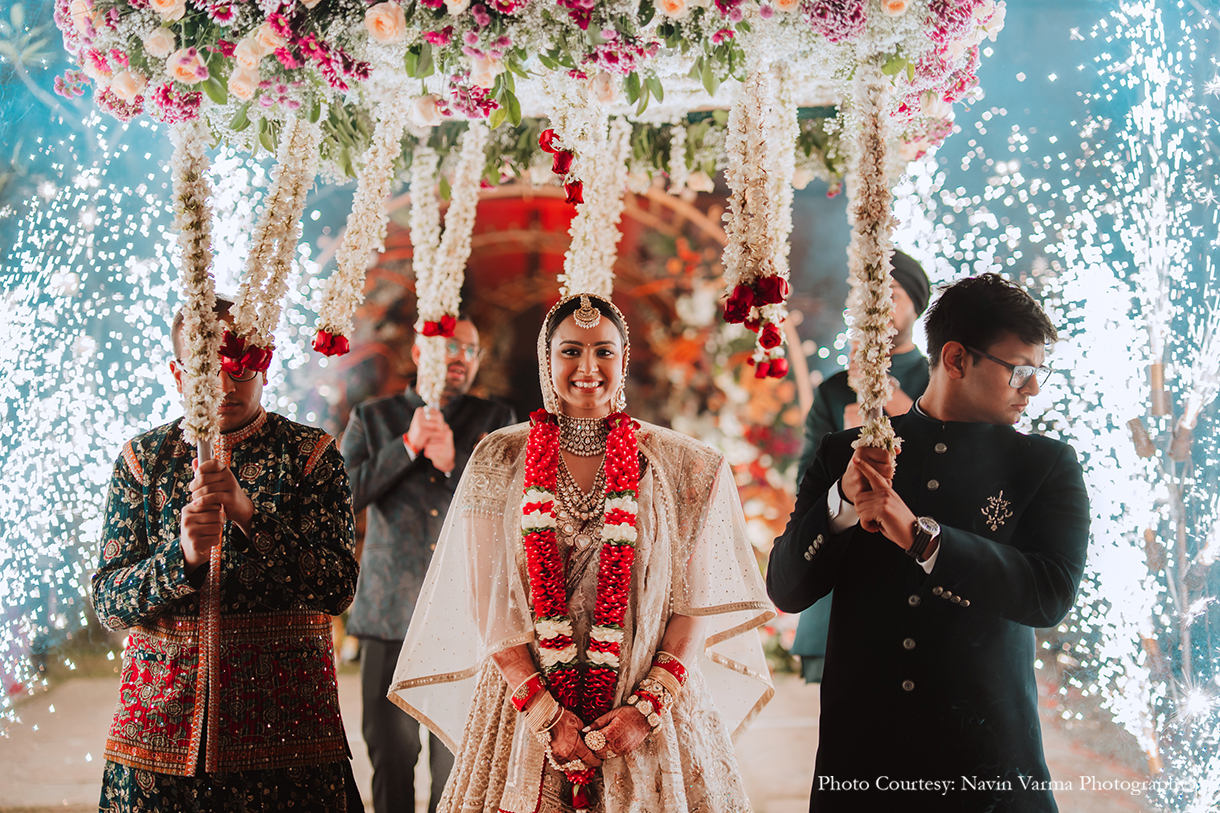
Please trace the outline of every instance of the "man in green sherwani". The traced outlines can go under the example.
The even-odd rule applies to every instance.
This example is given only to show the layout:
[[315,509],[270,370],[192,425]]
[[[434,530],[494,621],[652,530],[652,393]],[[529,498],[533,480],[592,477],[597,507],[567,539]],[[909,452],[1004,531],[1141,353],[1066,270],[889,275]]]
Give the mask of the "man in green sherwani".
[[[111,630],[128,629],[118,706],[106,744],[101,811],[361,811],[339,710],[330,619],[351,603],[357,577],[350,489],[341,457],[328,434],[263,410],[260,403],[265,374],[243,369],[221,374],[224,396],[219,412],[221,435],[213,459],[199,465],[176,420],[125,443],[110,485],[98,568],[92,580],[97,618]],[[182,313],[174,319],[172,373],[182,391]],[[218,298],[217,311],[227,323],[230,302]]]
[[[893,315],[891,323],[896,332],[892,338],[890,375],[894,381],[894,390],[886,409],[887,414],[895,417],[906,413],[915,399],[922,395],[929,381],[928,361],[913,342],[914,326],[926,308],[930,297],[930,283],[920,264],[902,251],[895,250],[891,262]],[[797,485],[813,461],[819,445],[826,434],[860,426],[862,421],[857,405],[857,395],[848,382],[852,371],[850,367],[828,378],[815,391],[813,403],[806,417],[804,447],[798,466]],[[827,595],[801,614],[791,653],[801,658],[802,675],[807,682],[820,682],[823,672],[832,595]]]

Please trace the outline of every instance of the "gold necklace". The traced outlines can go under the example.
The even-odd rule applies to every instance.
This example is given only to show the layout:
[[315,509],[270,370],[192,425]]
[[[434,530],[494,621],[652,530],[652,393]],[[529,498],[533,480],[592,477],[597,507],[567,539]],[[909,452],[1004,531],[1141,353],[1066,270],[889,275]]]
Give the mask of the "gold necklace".
[[560,413],[558,417],[560,429],[560,448],[578,457],[593,457],[604,454],[606,450],[606,441],[609,429],[603,418],[576,418]]

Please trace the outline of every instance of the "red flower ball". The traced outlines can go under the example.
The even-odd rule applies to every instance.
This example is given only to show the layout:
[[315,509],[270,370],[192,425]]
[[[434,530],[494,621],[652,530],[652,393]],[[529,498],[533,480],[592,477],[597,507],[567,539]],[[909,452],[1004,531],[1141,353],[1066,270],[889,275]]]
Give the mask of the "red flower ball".
[[754,291],[753,304],[759,306],[782,303],[789,294],[790,288],[788,281],[779,276],[768,276],[757,279],[754,284]]
[[786,358],[777,358],[770,362],[768,373],[769,376],[775,378],[782,378],[786,376],[789,370],[789,364]]
[[446,314],[441,317],[439,324],[439,335],[447,338],[454,336],[457,318],[454,316]]
[[246,343],[245,339],[228,330],[225,330],[220,349],[220,355],[233,360],[237,360],[241,358]]
[[764,348],[769,350],[779,346],[782,342],[782,336],[777,326],[773,323],[769,322],[763,327],[759,336],[759,344]]
[[348,339],[341,334],[335,335],[320,329],[316,335],[313,344],[314,350],[328,356],[341,355],[348,353],[350,348]]
[[725,303],[724,316],[725,321],[731,323],[743,323],[749,315],[754,299],[754,294],[750,287],[743,283],[736,286]]
[[253,370],[259,372],[265,372],[269,367],[273,353],[272,349],[260,347],[256,345],[247,345],[244,353],[240,361],[241,365],[248,370]]

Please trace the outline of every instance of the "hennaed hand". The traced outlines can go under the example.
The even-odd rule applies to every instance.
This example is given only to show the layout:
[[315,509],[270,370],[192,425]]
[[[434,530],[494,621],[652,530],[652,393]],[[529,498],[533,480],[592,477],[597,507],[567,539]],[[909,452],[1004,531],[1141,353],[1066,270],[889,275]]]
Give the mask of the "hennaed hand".
[[583,721],[569,710],[563,709],[559,722],[551,730],[551,749],[556,761],[562,763],[578,759],[590,768],[600,766],[601,761],[585,744],[582,735]]
[[589,726],[587,730],[600,730],[606,738],[608,750],[617,755],[623,755],[637,747],[651,734],[652,729],[647,720],[634,706],[619,706],[598,718]]

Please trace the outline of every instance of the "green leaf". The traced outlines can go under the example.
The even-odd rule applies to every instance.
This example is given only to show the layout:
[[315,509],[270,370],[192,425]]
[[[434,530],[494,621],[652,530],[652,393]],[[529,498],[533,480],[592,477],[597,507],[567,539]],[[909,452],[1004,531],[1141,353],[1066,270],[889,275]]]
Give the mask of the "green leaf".
[[694,62],[691,70],[688,75],[691,79],[700,79],[703,72],[704,57],[700,56]]
[[425,78],[431,76],[435,71],[435,63],[433,49],[431,43],[422,43],[417,72],[414,78]]
[[316,124],[319,120],[321,115],[322,106],[320,98],[315,98],[314,102],[309,115],[309,121]]
[[515,80],[511,71],[507,71],[501,74],[505,79],[505,86],[507,91],[511,94],[515,94]]
[[240,106],[229,124],[229,129],[235,132],[239,132],[243,131],[249,127],[251,122],[248,117],[248,110],[250,106],[250,102],[246,102]]
[[507,107],[501,106],[491,112],[488,122],[489,127],[494,130],[500,126],[505,120],[507,116]]
[[710,60],[704,62],[701,78],[704,88],[708,91],[709,95],[714,95],[720,85],[720,81],[712,69],[712,65]]
[[451,188],[447,177],[442,174],[439,181],[439,189],[442,200],[449,201],[451,197]]
[[559,66],[559,62],[545,54],[541,53],[537,56],[543,66],[551,70],[556,70]]
[[640,5],[638,12],[638,21],[641,28],[647,25],[652,20],[655,15],[655,8],[651,0],[643,0]]
[[882,66],[882,74],[889,76],[895,76],[906,67],[907,59],[896,52],[885,61]]
[[514,127],[519,127],[522,120],[522,114],[520,102],[514,93],[508,93],[507,98],[509,119]]
[[[514,73],[523,78],[529,78],[529,74],[522,66],[519,60],[515,58],[513,58],[506,63],[509,69]],[[540,54],[540,60],[542,57]]]
[[416,45],[407,49],[404,59],[404,67],[406,72],[409,77],[416,78],[419,59],[419,50],[420,46]]
[[717,109],[712,111],[713,118],[720,126],[726,126],[729,118],[729,114],[727,110]]
[[636,117],[637,116],[641,115],[647,108],[650,98],[650,93],[648,87],[645,86],[640,96],[639,103],[635,112]]
[[752,31],[752,28],[748,22],[744,20],[736,23],[736,29],[740,32],[744,32],[748,33]]
[[664,91],[661,81],[655,76],[650,76],[644,81],[647,87],[650,91],[652,95],[659,102],[663,101],[664,97]]
[[635,103],[639,98],[641,90],[641,82],[638,73],[633,71],[627,75],[625,83],[625,89],[629,103]]
[[210,99],[218,105],[223,105],[227,103],[227,88],[213,75],[203,83],[203,89]]
[[915,78],[916,68],[915,63],[907,61],[906,69],[908,82],[913,82]]
[[269,130],[260,133],[259,140],[264,148],[265,148],[270,152],[274,154],[275,152],[275,143]]

